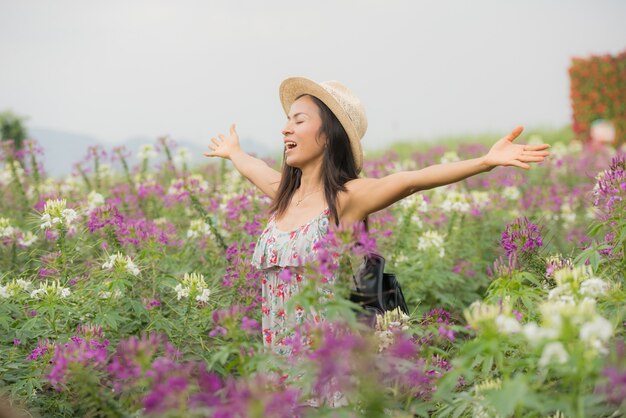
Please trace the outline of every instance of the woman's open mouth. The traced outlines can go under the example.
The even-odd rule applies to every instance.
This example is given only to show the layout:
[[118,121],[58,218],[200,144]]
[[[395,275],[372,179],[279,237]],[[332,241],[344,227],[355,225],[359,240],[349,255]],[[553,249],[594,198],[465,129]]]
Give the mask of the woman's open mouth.
[[296,143],[292,141],[287,141],[289,142],[285,142],[285,148],[286,150],[290,150],[296,147],[297,145]]

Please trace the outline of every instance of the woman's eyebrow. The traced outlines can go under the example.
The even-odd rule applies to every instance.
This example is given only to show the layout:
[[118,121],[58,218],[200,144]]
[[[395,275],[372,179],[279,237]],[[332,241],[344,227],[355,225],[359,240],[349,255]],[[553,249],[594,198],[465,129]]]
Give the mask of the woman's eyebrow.
[[307,114],[303,112],[299,112],[297,113],[290,117],[291,116],[287,116],[287,118],[288,120],[292,118],[292,117],[294,118],[298,116],[299,115],[305,115]]

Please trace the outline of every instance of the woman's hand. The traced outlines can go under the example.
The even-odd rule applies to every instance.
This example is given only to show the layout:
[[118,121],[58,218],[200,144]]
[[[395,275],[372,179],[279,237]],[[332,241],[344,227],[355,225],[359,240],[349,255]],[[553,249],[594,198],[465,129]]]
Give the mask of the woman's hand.
[[484,158],[485,164],[492,168],[496,166],[516,166],[525,169],[529,169],[530,165],[528,163],[544,161],[545,157],[550,154],[546,149],[550,147],[550,144],[523,145],[513,143],[514,139],[518,137],[523,130],[523,126],[517,126],[511,133],[497,141],[491,148]]
[[204,156],[211,157],[220,157],[230,159],[233,154],[241,150],[238,134],[237,134],[234,122],[230,127],[230,136],[228,137],[222,134],[218,134],[216,139],[215,137],[211,138],[212,144],[207,145],[212,151],[203,153]]

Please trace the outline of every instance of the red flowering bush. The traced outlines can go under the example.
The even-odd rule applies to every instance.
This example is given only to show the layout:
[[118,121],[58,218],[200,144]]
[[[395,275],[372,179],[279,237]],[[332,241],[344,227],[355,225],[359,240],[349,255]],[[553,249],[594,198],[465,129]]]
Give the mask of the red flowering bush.
[[572,106],[573,130],[581,139],[588,139],[591,124],[594,120],[601,119],[609,120],[613,123],[616,133],[616,143],[626,143],[626,50],[615,56],[610,55],[594,56],[587,58],[573,58],[569,71],[571,86],[570,94]]

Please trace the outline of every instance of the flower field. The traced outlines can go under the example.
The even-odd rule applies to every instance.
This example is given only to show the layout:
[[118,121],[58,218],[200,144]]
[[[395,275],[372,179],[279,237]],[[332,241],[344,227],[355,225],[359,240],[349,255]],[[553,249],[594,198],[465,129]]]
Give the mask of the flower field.
[[[42,417],[331,417],[503,417],[512,416],[547,417],[621,416],[626,413],[626,348],[624,342],[626,308],[626,152],[609,149],[591,149],[566,137],[552,144],[550,159],[528,171],[501,167],[456,184],[419,193],[369,217],[369,230],[343,227],[327,235],[307,269],[300,293],[288,306],[321,311],[325,320],[304,322],[289,339],[290,355],[276,355],[263,348],[260,275],[250,264],[255,242],[266,224],[269,201],[226,162],[212,160],[199,167],[188,167],[188,152],[166,137],[142,149],[138,166],[128,166],[126,150],[92,148],[70,177],[58,179],[47,178],[36,142],[28,141],[24,150],[13,150],[9,142],[3,143],[0,172],[0,397],[16,417],[23,411]],[[352,270],[368,250],[379,250],[401,283],[411,315],[391,312],[368,325],[348,299]],[[392,150],[380,157],[365,159],[364,174],[370,178],[484,154],[487,146],[462,144],[455,147],[436,146],[401,157]],[[542,138],[528,137],[519,142],[541,142]],[[338,278],[332,285],[326,278],[334,274]],[[295,278],[285,273],[285,283]]]

